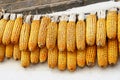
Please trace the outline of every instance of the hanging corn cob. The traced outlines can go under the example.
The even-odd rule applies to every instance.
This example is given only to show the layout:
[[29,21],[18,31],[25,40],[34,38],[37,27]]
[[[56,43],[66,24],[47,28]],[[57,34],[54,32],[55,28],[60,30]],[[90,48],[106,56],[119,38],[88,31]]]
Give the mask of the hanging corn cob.
[[51,68],[55,68],[57,65],[58,53],[57,47],[56,47],[52,50],[48,50],[48,66]]
[[95,44],[96,30],[96,15],[92,13],[91,14],[87,16],[86,21],[86,43],[91,46]]
[[105,68],[103,67],[107,67],[108,63],[108,57],[107,44],[103,47],[97,47],[97,58],[98,64],[99,66]]
[[48,54],[48,51],[46,47],[40,49],[40,54],[39,59],[41,63],[46,62]]
[[59,51],[64,51],[66,48],[66,36],[67,26],[67,22],[68,18],[67,15],[62,15],[60,19],[58,31],[58,40],[57,38],[58,42],[58,47]]
[[118,41],[120,44],[120,11],[119,9],[118,16]]
[[29,66],[30,64],[30,52],[28,51],[21,51],[21,66],[25,68]]
[[69,22],[67,24],[67,51],[71,51],[74,52],[75,48],[75,27],[76,15],[72,14],[71,14],[69,18]]
[[39,48],[36,48],[33,52],[32,50],[30,57],[31,63],[35,64],[39,62]]
[[101,10],[103,11],[99,11],[98,14],[97,28],[96,39],[96,44],[99,48],[100,47],[103,46],[101,47],[105,46],[106,42],[106,30],[105,17],[105,11]]
[[16,18],[12,32],[11,39],[11,43],[15,44],[19,43],[19,39],[22,26],[23,21],[22,16],[24,15],[20,14],[17,14],[17,18]]
[[5,13],[7,14],[4,14],[3,19],[0,20],[0,44],[2,41],[3,34],[7,23],[8,18],[10,14],[9,13]]
[[117,9],[115,8],[113,8],[109,10],[107,14],[107,23],[106,21],[107,27],[107,37],[110,39],[115,39],[117,34]]
[[19,48],[19,44],[15,44],[14,47],[13,54],[13,58],[16,60],[20,60],[21,58],[21,52]]
[[10,16],[10,20],[7,22],[3,35],[2,42],[4,45],[8,45],[11,41],[11,36],[14,24],[16,16],[15,14],[11,14]]
[[86,56],[85,58],[86,52],[85,50],[78,50],[77,53],[77,65],[82,68],[85,66],[85,60]]
[[14,48],[13,44],[8,44],[7,46],[6,44],[6,49],[5,54],[6,58],[9,58],[7,59],[12,58],[13,54],[13,46]]
[[30,51],[34,51],[36,49],[38,41],[38,35],[40,24],[40,16],[42,15],[35,15],[32,22],[31,26],[31,30],[30,35],[28,46]]
[[46,47],[49,49],[54,49],[56,45],[57,35],[57,22],[58,16],[54,16],[53,18],[52,16],[52,22],[48,24],[50,25],[47,26],[47,30],[46,43]]
[[84,14],[79,14],[78,19],[80,20],[77,21],[76,28],[76,46],[78,50],[84,50],[85,48],[85,25],[84,18]]
[[29,37],[30,31],[30,23],[31,15],[28,15],[26,18],[26,20],[23,25],[21,31],[20,36],[19,47],[21,51],[23,50],[27,50],[28,46]]
[[118,47],[117,40],[108,40],[108,63],[111,65],[115,65],[117,63],[118,59]]
[[41,21],[41,22],[38,35],[38,46],[41,48],[45,47],[46,42],[47,28],[47,27],[51,20],[50,19],[48,16],[46,16],[42,18]]
[[76,51],[72,52],[67,52],[67,67],[69,71],[75,71],[76,70],[76,66],[77,62],[76,63],[77,58],[76,55]]
[[0,44],[0,61],[1,63],[4,59],[5,55],[5,46],[2,44]]
[[95,65],[96,55],[96,45],[92,45],[94,46],[87,46],[86,51],[86,64],[87,66],[91,67]]
[[67,55],[66,51],[59,51],[58,56],[58,69],[61,70],[65,70],[67,65]]

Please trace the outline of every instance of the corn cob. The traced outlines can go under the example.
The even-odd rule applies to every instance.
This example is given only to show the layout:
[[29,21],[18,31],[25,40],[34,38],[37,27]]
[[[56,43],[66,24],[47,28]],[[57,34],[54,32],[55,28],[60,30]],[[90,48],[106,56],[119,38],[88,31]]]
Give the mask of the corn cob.
[[101,47],[105,46],[106,42],[106,30],[105,17],[105,11],[100,11],[99,13],[98,11],[98,16],[97,27],[96,40],[96,44],[99,48],[100,47],[103,46]]
[[77,62],[76,63],[77,58],[76,55],[76,51],[72,52],[67,52],[67,67],[69,71],[75,71],[76,70],[76,66]]
[[59,51],[64,51],[66,48],[66,38],[67,24],[67,18],[69,18],[65,15],[61,16],[59,24],[58,33],[58,40],[57,38],[58,42],[58,47]]
[[51,21],[49,17],[46,16],[42,18],[41,21],[41,22],[38,35],[38,46],[41,48],[45,47],[46,42],[47,28],[47,27],[50,22]]
[[107,37],[110,39],[115,39],[117,34],[117,9],[116,8],[112,8],[112,9],[108,11],[107,16],[107,23],[106,21],[107,25]]
[[108,56],[107,45],[103,46],[105,47],[97,47],[97,57],[98,65],[101,67],[107,67],[108,63]]
[[59,51],[58,56],[58,69],[61,70],[65,70],[67,65],[67,56],[66,51]]
[[13,44],[9,44],[7,45],[6,46],[6,50],[5,54],[6,58],[9,58],[7,59],[12,58],[13,54]]
[[94,46],[88,46],[86,50],[86,65],[90,67],[94,66],[95,65],[96,55],[96,45],[92,45]]
[[57,65],[58,53],[57,47],[56,47],[52,50],[48,50],[48,66],[51,68],[55,68]]
[[21,52],[19,48],[19,44],[15,44],[14,47],[13,54],[13,58],[16,60],[20,60],[21,58]]
[[48,52],[47,48],[45,47],[40,49],[40,54],[39,59],[41,63],[45,62],[47,60]]
[[10,20],[7,22],[3,35],[2,42],[4,45],[8,45],[11,41],[11,36],[14,24],[16,16],[15,14],[11,14],[10,16]]
[[15,44],[19,43],[19,39],[22,26],[23,21],[22,23],[23,19],[22,18],[23,15],[21,14],[17,14],[17,18],[16,18],[12,32],[11,39],[11,43]]
[[120,44],[120,10],[118,13],[118,41]]
[[29,41],[28,46],[30,51],[34,51],[36,49],[38,41],[38,35],[40,24],[40,20],[39,20],[41,15],[35,15],[31,25],[31,29]]
[[31,62],[31,63],[35,64],[39,62],[39,48],[36,48],[36,50],[32,51],[30,56]]
[[5,46],[2,44],[0,44],[0,61],[1,63],[4,59],[5,55]]
[[21,31],[20,36],[19,47],[21,51],[23,50],[27,50],[28,46],[29,37],[30,31],[30,21],[31,15],[28,15],[26,18],[26,20],[23,25]]
[[25,68],[29,66],[30,66],[30,52],[28,51],[21,51],[21,66]]
[[85,59],[86,51],[84,50],[78,50],[77,53],[77,65],[82,68],[85,66]]
[[3,19],[0,20],[0,42],[1,44],[2,40],[3,35],[7,22],[9,15],[9,13],[5,13],[7,14],[4,14]]
[[49,49],[54,49],[56,45],[57,35],[57,22],[56,22],[58,17],[56,16],[55,16],[52,18],[52,22],[48,24],[50,25],[47,26],[47,30],[46,43],[46,47]]
[[73,14],[71,14],[69,18],[69,22],[67,24],[67,51],[71,51],[74,52],[75,48],[75,24],[76,16]]
[[78,50],[84,50],[85,48],[85,25],[84,18],[84,14],[79,14],[78,19],[80,20],[77,21],[76,28],[76,46]]
[[117,40],[108,40],[108,63],[111,65],[115,65],[117,63],[118,59],[118,49]]
[[87,16],[86,21],[86,43],[91,46],[95,44],[96,30],[96,15],[95,14],[91,14]]

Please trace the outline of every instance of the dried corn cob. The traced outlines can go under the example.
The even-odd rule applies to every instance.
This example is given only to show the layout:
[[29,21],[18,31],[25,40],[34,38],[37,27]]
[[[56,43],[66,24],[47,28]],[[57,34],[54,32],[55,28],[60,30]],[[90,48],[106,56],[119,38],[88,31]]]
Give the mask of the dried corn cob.
[[85,66],[85,60],[86,56],[85,58],[86,52],[85,50],[78,50],[77,53],[77,65],[82,68]]
[[113,8],[109,10],[107,14],[107,23],[106,21],[107,25],[107,37],[110,39],[115,39],[117,34],[117,9],[115,8]]
[[15,21],[12,33],[11,38],[11,43],[15,44],[19,43],[19,39],[22,26],[23,21],[22,16],[24,15],[20,14],[17,14],[17,17]]
[[118,13],[118,41],[120,44],[120,10]]
[[9,13],[5,13],[7,14],[4,14],[3,19],[0,20],[0,42],[1,44],[2,40],[3,35],[7,22],[9,15]]
[[66,38],[67,24],[67,17],[68,19],[67,15],[62,15],[60,19],[58,31],[58,40],[57,38],[58,42],[58,47],[59,51],[64,51],[66,48]]
[[118,49],[117,40],[108,40],[108,63],[111,65],[115,65],[117,63],[118,59]]
[[55,15],[52,19],[52,22],[48,24],[50,25],[47,26],[47,30],[46,43],[46,47],[49,49],[54,49],[56,44],[57,36],[57,22],[56,22],[58,17],[56,16]]
[[47,27],[50,22],[51,21],[49,17],[46,16],[42,18],[41,21],[41,22],[38,35],[38,46],[41,48],[45,47],[46,39],[47,31]]
[[86,62],[87,66],[91,67],[95,65],[96,55],[96,45],[92,45],[94,46],[88,46],[86,50]]
[[80,20],[77,21],[76,28],[76,46],[78,50],[84,50],[85,48],[85,25],[84,18],[84,14],[79,14],[78,19]]
[[8,45],[11,41],[11,36],[14,24],[16,16],[15,14],[11,14],[10,16],[10,20],[7,22],[3,35],[2,42],[4,45]]
[[76,70],[76,66],[77,62],[76,63],[77,58],[76,55],[76,51],[72,52],[67,52],[67,67],[69,71],[75,71]]
[[2,44],[0,44],[0,61],[1,63],[4,59],[5,55],[5,46]]
[[96,40],[96,44],[99,48],[100,47],[103,46],[101,47],[105,46],[106,42],[106,30],[105,17],[105,11],[101,10],[103,11],[98,12],[98,16],[97,27]]
[[34,51],[36,49],[38,40],[38,35],[40,24],[40,20],[39,20],[41,15],[35,15],[31,25],[31,29],[29,41],[28,46],[30,51]]
[[57,47],[56,47],[52,50],[48,50],[48,66],[51,68],[55,68],[57,65],[58,53]]
[[21,66],[25,68],[29,66],[30,64],[30,52],[28,51],[21,51]]
[[6,58],[9,58],[7,59],[12,58],[13,54],[13,44],[9,44],[7,45],[6,46],[6,50],[5,54]]
[[14,47],[13,54],[13,58],[16,60],[20,60],[21,58],[21,52],[19,48],[19,44],[15,44]]
[[91,46],[95,44],[96,30],[96,15],[91,13],[91,14],[87,16],[86,21],[86,43]]
[[103,46],[105,47],[97,47],[97,57],[98,65],[101,67],[107,67],[108,63],[108,56],[107,45]]
[[58,56],[58,69],[61,70],[65,70],[67,65],[67,55],[66,51],[59,51]]
[[39,59],[41,63],[45,62],[47,60],[48,52],[47,48],[45,47],[40,49],[40,54]]
[[20,37],[19,46],[20,50],[27,50],[28,46],[29,37],[30,31],[30,23],[31,15],[28,15],[26,18],[26,20],[23,25],[21,30]]
[[39,62],[39,48],[36,48],[35,50],[31,52],[30,59],[31,59],[31,63],[35,64]]
[[75,48],[75,26],[76,16],[73,14],[71,14],[69,18],[69,21],[67,25],[67,51],[71,51],[74,52]]

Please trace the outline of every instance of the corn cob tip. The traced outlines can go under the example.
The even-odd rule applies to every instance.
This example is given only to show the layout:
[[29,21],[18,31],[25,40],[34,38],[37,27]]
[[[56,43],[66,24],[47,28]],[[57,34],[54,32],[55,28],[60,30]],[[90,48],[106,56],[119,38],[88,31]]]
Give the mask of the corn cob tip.
[[106,11],[105,10],[101,10],[97,12],[98,18],[105,18],[106,16]]
[[64,14],[60,17],[60,21],[68,21],[68,16]]
[[41,15],[34,15],[33,21],[34,20],[40,20]]
[[74,14],[70,14],[69,19],[69,21],[74,21],[75,23],[76,19],[76,15]]
[[22,17],[23,17],[23,14],[17,14],[17,18]]
[[117,8],[113,7],[114,8],[110,8],[109,11],[117,11]]
[[15,20],[16,18],[16,14],[10,14],[10,20]]
[[3,19],[9,20],[8,19],[8,18],[10,14],[11,13],[5,13],[3,17]]
[[32,22],[30,21],[32,16],[33,15],[28,15],[26,18],[25,22],[29,24]]
[[54,16],[51,18],[51,22],[58,22],[58,16]]
[[78,20],[84,20],[85,18],[85,17],[84,13],[80,13],[78,17]]

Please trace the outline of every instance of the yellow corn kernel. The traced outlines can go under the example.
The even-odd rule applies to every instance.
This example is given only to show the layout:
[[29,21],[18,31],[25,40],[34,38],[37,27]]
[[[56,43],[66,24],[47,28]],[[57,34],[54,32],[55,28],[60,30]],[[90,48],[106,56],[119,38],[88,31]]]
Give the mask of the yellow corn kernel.
[[2,42],[4,45],[8,45],[11,41],[11,36],[14,24],[15,20],[15,16],[17,16],[15,14],[11,14],[10,19],[7,23],[3,34]]
[[5,57],[5,46],[2,44],[0,44],[0,61],[1,63],[4,59]]
[[28,51],[21,51],[21,66],[25,68],[29,66],[30,66],[30,52]]
[[105,25],[105,19],[103,18],[99,18],[101,19],[98,19],[97,23],[97,27],[96,40],[96,45],[99,47],[103,46],[101,47],[105,46],[106,42],[106,25],[105,27],[106,23]]
[[19,44],[15,44],[14,47],[13,54],[13,58],[16,60],[20,60],[21,58],[21,52],[19,48]]
[[118,58],[118,49],[117,40],[108,40],[108,62],[110,65],[114,65],[117,64]]
[[36,50],[32,51],[30,57],[31,63],[35,64],[39,62],[39,48],[36,48]]
[[5,54],[6,58],[9,58],[7,59],[12,58],[13,54],[13,44],[9,44],[7,45],[6,46],[6,50]]
[[43,17],[41,20],[41,22],[38,35],[38,46],[41,48],[45,47],[46,42],[47,28],[47,27],[50,22],[51,21],[49,17]]
[[82,68],[85,66],[85,60],[86,56],[85,58],[86,52],[85,50],[78,50],[77,53],[77,65]]
[[118,41],[120,44],[120,11],[118,14]]
[[110,39],[115,39],[117,34],[117,11],[108,11],[107,16],[107,23],[106,21],[107,27],[107,37]]
[[51,68],[55,68],[57,65],[58,53],[57,47],[56,47],[52,50],[48,50],[48,66]]
[[103,46],[105,47],[97,47],[97,58],[98,64],[99,66],[105,68],[103,67],[107,67],[108,63],[108,54],[107,45]]
[[33,21],[32,22],[31,29],[29,41],[29,45],[28,43],[29,49],[30,51],[34,51],[36,49],[37,45],[38,36],[39,24],[40,24],[39,20],[35,20]]
[[15,44],[19,43],[19,39],[22,26],[23,22],[22,16],[24,16],[22,14],[18,14],[16,19],[14,25],[12,32],[11,39],[11,43]]
[[58,42],[58,47],[59,51],[65,51],[66,47],[66,38],[67,24],[67,17],[68,16],[65,15],[61,16],[60,20],[61,19],[59,23],[58,32],[58,40],[57,38]]
[[27,50],[28,46],[29,37],[30,33],[30,21],[31,15],[28,15],[26,18],[26,22],[24,22],[24,25],[23,23],[20,35],[19,47],[21,51],[23,50]]
[[64,70],[66,69],[67,63],[67,55],[66,51],[59,51],[58,56],[58,69],[63,71]]
[[72,52],[67,52],[67,66],[68,70],[73,72],[74,71],[76,70],[77,61],[75,60],[77,60],[76,51]]
[[96,45],[92,45],[94,46],[88,46],[86,50],[86,65],[90,67],[94,66],[95,65],[96,55]]
[[86,43],[91,46],[95,44],[96,32],[96,15],[95,14],[91,14],[87,16],[86,21]]
[[40,49],[40,54],[39,59],[41,63],[46,62],[48,54],[48,51],[46,47]]

